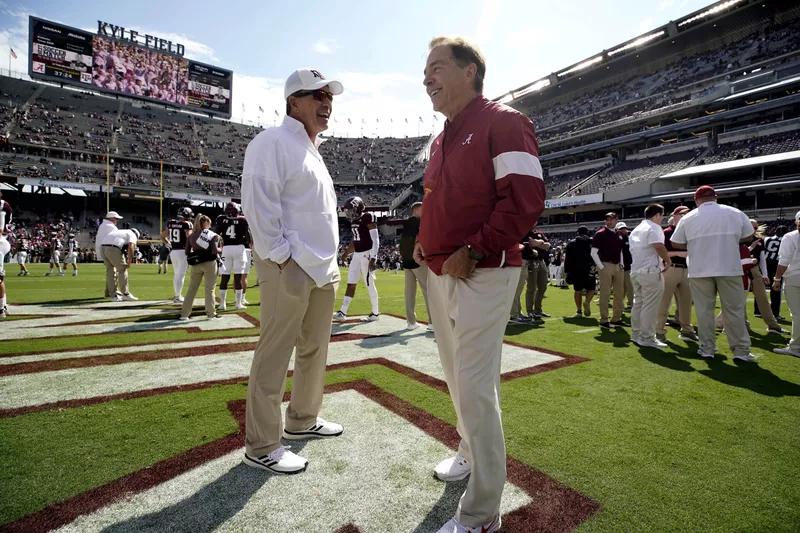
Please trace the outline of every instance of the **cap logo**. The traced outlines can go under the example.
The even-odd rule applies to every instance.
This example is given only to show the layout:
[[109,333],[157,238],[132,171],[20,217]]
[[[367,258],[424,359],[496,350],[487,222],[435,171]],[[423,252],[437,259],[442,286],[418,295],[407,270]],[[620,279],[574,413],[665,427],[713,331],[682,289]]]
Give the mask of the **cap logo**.
[[323,80],[325,79],[324,77],[319,71],[311,69],[310,71],[315,78],[318,78]]

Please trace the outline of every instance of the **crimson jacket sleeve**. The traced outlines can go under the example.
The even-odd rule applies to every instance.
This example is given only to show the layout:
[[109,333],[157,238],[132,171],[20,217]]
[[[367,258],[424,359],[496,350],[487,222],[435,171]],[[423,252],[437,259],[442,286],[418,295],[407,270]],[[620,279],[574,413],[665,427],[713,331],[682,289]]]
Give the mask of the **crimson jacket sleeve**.
[[476,234],[468,238],[466,243],[484,254],[498,256],[504,251],[518,245],[522,237],[528,233],[544,210],[545,190],[541,165],[538,158],[538,145],[533,123],[528,117],[514,112],[509,112],[497,117],[490,126],[489,136],[490,150],[493,161],[495,185],[497,200],[494,210],[489,219]]

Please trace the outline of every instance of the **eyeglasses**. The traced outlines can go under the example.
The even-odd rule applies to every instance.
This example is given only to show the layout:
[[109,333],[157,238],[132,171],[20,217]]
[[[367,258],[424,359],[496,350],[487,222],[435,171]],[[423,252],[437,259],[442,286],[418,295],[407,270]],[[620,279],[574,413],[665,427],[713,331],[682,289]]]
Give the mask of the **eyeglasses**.
[[321,101],[325,98],[332,102],[334,97],[333,93],[322,89],[319,89],[311,91],[299,91],[293,94],[293,96],[298,97],[303,97],[311,95],[316,101]]

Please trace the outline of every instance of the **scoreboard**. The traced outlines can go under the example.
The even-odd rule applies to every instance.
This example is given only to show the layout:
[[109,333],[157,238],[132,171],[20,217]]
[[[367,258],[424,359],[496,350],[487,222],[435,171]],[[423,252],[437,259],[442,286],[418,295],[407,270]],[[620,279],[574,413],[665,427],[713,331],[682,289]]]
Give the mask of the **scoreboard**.
[[227,118],[231,118],[232,71],[188,59],[164,49],[152,49],[127,40],[100,33],[94,34],[31,16],[29,20],[29,73],[31,77],[79,86],[96,91],[163,103]]

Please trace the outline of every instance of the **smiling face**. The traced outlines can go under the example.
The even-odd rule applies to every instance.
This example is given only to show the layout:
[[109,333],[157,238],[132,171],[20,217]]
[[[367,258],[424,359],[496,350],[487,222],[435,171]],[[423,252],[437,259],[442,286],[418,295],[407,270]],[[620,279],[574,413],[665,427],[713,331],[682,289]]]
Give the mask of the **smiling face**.
[[312,139],[322,132],[328,129],[328,124],[332,111],[332,97],[329,86],[325,86],[319,94],[319,100],[315,94],[315,91],[302,92],[297,96],[293,95],[289,97],[289,103],[291,107],[291,112],[290,116],[301,122]]
[[475,87],[476,65],[472,63],[462,67],[457,64],[451,50],[450,46],[442,45],[432,49],[429,54],[424,73],[424,84],[428,95],[432,102],[434,111],[440,112],[451,120],[470,101],[475,97],[476,93]]

